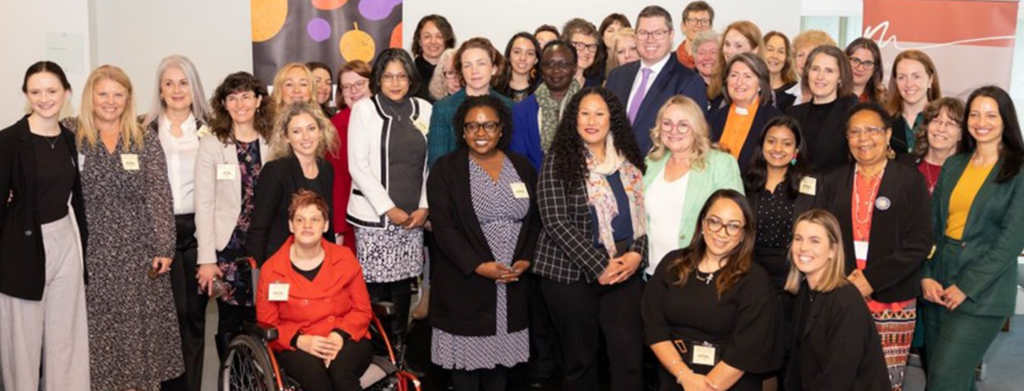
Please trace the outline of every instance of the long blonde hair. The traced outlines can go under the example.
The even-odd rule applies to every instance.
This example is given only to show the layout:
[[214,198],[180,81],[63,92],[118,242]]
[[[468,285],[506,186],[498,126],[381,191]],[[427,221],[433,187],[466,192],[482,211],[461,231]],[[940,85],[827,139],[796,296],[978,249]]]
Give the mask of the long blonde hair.
[[298,69],[302,70],[309,81],[309,99],[307,103],[317,105],[315,92],[318,88],[310,70],[305,64],[297,62],[293,62],[284,65],[279,69],[274,78],[271,94],[272,107],[275,114],[280,111],[284,111],[285,99],[282,89],[287,73],[294,69]]
[[142,149],[144,136],[142,128],[137,120],[133,97],[133,89],[130,79],[121,68],[111,65],[102,65],[91,72],[83,89],[81,109],[77,122],[76,141],[80,147],[95,147],[99,138],[93,114],[95,105],[93,101],[93,91],[97,83],[103,80],[111,80],[121,85],[127,91],[125,106],[119,120],[119,128],[122,145],[121,151],[138,151]]
[[694,153],[690,160],[691,167],[700,170],[705,169],[708,152],[711,148],[711,143],[709,139],[709,126],[699,105],[689,97],[682,95],[675,95],[666,101],[657,113],[656,120],[654,126],[650,131],[650,136],[653,146],[647,157],[654,162],[663,159],[669,151],[660,140],[662,120],[670,106],[679,105],[685,116],[689,118],[693,126],[692,130],[694,138],[693,149]]
[[287,105],[278,113],[271,138],[271,149],[268,161],[274,160],[291,155],[293,151],[287,139],[288,125],[293,118],[302,114],[308,114],[315,120],[320,131],[321,135],[316,151],[317,157],[323,158],[328,154],[336,155],[339,142],[337,131],[330,120],[329,121],[317,105],[299,102]]
[[[845,259],[841,237],[841,228],[836,218],[829,212],[822,209],[811,209],[799,215],[793,223],[794,232],[799,223],[806,221],[822,227],[827,233],[829,244],[834,250],[834,255],[825,266],[823,277],[815,290],[822,292],[828,292],[847,284],[845,269]],[[790,269],[783,289],[795,295],[799,290],[801,283],[806,276],[793,264],[792,253],[792,244],[790,244],[786,257],[790,264]]]

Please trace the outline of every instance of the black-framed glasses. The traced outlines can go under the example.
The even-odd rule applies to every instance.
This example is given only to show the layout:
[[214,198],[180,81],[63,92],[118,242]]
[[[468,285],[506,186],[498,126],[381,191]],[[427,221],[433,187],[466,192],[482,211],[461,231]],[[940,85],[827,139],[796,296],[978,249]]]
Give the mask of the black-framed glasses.
[[716,216],[709,216],[704,219],[704,224],[706,229],[713,233],[716,233],[720,231],[724,228],[727,235],[730,236],[734,236],[740,233],[746,225],[736,221],[724,222]]
[[489,134],[495,134],[501,129],[500,122],[496,121],[487,121],[485,122],[466,122],[463,127],[463,131],[470,133],[475,133],[481,129],[485,130]]
[[710,26],[711,24],[711,19],[709,18],[686,18],[685,21],[686,22],[692,23],[698,26]]
[[652,38],[657,39],[661,39],[666,37],[671,31],[670,29],[661,29],[652,31],[640,30],[636,30],[636,36],[642,40],[646,40]]
[[849,60],[852,67],[870,68],[874,67],[875,63],[873,60],[861,60],[855,57],[850,57]]
[[571,44],[575,47],[578,52],[586,51],[592,53],[597,51],[598,45],[597,43],[589,44],[579,41],[572,41]]

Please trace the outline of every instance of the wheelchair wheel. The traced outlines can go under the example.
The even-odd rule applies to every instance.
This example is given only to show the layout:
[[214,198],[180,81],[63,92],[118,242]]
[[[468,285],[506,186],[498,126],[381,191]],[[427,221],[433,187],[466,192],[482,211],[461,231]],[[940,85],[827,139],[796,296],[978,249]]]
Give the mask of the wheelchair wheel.
[[238,335],[229,343],[227,356],[221,366],[220,379],[220,391],[279,391],[278,383],[269,350],[261,340],[247,335]]

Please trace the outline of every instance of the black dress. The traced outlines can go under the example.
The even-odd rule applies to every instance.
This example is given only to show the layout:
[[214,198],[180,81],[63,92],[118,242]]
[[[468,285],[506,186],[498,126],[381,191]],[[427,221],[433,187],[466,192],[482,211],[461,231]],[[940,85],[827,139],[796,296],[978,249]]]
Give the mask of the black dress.
[[[775,370],[779,365],[781,353],[777,330],[777,307],[775,290],[765,271],[758,265],[752,264],[748,272],[719,299],[716,290],[717,273],[708,283],[698,280],[696,271],[690,275],[682,287],[675,285],[676,276],[670,265],[688,249],[680,249],[667,254],[646,286],[642,304],[642,311],[647,345],[680,339],[684,341],[688,350],[692,350],[692,342],[700,343],[705,341],[715,345],[718,359],[745,373],[729,390],[760,391],[762,386],[762,374]],[[661,390],[679,390],[674,378],[662,366],[659,370]],[[714,366],[694,364],[684,356],[684,362],[696,373],[707,374]]]
[[788,114],[795,118],[800,125],[806,139],[806,151],[809,156],[811,167],[814,172],[826,172],[850,162],[848,145],[845,133],[845,124],[850,110],[857,102],[857,98],[853,96],[846,96],[824,104],[815,104],[811,102],[806,102],[792,107]]

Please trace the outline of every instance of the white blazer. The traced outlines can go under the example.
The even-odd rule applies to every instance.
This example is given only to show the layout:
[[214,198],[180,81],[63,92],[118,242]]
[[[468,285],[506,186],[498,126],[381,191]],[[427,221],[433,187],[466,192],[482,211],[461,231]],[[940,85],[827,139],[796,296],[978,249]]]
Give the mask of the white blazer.
[[[352,184],[346,219],[352,225],[362,227],[385,227],[386,212],[395,206],[388,194],[388,146],[391,124],[391,117],[384,113],[380,105],[379,94],[357,101],[352,107],[348,136],[348,161]],[[421,98],[409,97],[414,107],[409,119],[423,129],[429,128],[432,105]],[[419,208],[427,208],[426,188],[427,166],[425,157]],[[423,130],[424,141],[428,131]]]
[[[241,209],[241,180],[237,153],[234,143],[223,143],[214,134],[207,134],[200,138],[195,169],[195,221],[198,245],[197,264],[216,264],[216,252],[226,247],[236,226]],[[269,146],[265,138],[259,137],[259,146],[262,163],[265,164],[269,155]],[[233,173],[218,176],[218,170],[222,165],[233,168]]]

